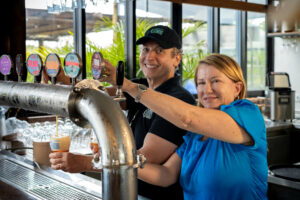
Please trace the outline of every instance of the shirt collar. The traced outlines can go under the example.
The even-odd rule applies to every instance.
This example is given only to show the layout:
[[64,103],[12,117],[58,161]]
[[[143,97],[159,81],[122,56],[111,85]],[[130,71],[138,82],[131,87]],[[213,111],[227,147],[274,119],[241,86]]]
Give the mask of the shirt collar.
[[180,81],[180,77],[177,75],[175,75],[175,76],[169,79],[156,88],[155,90],[160,92],[164,92],[168,90],[169,90],[170,85],[175,86],[180,86],[179,79]]

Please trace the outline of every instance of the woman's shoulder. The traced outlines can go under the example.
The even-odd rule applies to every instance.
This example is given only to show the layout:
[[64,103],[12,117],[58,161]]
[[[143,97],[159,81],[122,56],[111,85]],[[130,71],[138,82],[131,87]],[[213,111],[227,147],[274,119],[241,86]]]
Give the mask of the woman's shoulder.
[[238,100],[234,101],[227,105],[222,105],[220,109],[221,110],[223,111],[234,108],[239,108],[252,109],[252,110],[254,109],[255,111],[259,111],[259,109],[257,105],[256,105],[252,102],[246,99],[240,99],[242,100]]

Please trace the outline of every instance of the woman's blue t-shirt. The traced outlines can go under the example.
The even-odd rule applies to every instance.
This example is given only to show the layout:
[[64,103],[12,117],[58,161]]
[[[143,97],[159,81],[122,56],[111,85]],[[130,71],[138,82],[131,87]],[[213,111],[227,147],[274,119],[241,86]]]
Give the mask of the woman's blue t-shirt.
[[232,102],[230,105],[223,105],[220,110],[225,112],[233,118],[253,139],[255,143],[252,147],[240,144],[234,144],[210,138],[202,142],[202,135],[189,132],[184,136],[184,143],[175,151],[182,160],[180,178],[180,183],[183,188],[185,200],[205,199],[224,200],[228,199],[233,200],[267,199],[267,176],[268,172],[267,159],[267,153],[266,130],[263,118],[257,106],[247,100],[240,100]]

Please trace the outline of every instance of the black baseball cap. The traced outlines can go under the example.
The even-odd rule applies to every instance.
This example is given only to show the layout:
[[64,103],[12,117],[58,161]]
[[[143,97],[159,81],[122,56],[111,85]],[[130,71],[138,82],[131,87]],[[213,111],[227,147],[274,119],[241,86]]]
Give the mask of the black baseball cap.
[[148,29],[143,37],[139,38],[136,42],[137,45],[147,43],[145,42],[153,41],[157,42],[157,44],[161,47],[165,49],[167,49],[175,47],[178,49],[181,49],[181,44],[180,39],[177,33],[172,29],[166,26],[158,25],[159,26],[155,26]]

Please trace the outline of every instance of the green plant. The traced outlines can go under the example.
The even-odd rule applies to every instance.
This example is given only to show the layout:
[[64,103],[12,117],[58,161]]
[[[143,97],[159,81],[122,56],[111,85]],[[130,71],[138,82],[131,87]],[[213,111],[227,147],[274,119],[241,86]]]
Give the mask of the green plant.
[[[88,39],[86,41],[86,68],[87,78],[92,78],[91,65],[91,60],[93,53],[97,51],[101,52],[104,58],[109,60],[115,67],[120,60],[124,61],[125,57],[125,43],[124,22],[120,19],[117,24],[113,24],[111,19],[107,17],[103,17],[95,23],[94,31],[98,31],[113,30],[114,35],[113,39],[113,43],[108,47],[103,48],[98,45],[94,42]],[[182,62],[183,64],[183,82],[190,79],[194,77],[194,70],[197,65],[198,61],[205,56],[203,49],[204,44],[205,46],[205,41],[201,40],[193,46],[192,51],[188,51],[183,54]],[[74,51],[74,46],[68,43],[62,47],[56,48],[42,47],[34,49],[30,48],[31,49],[27,48],[27,56],[32,53],[38,53],[44,61],[49,53],[55,53],[59,55],[62,62],[65,56],[69,53]],[[139,38],[143,36],[146,30],[155,25],[157,23],[148,19],[143,19],[139,18],[136,22],[136,37]],[[199,21],[188,27],[189,28],[184,28],[182,34],[183,38],[193,33],[205,25],[205,22]],[[137,77],[143,77],[143,74],[139,66],[139,58],[140,50],[138,46],[136,48],[136,65]],[[33,78],[30,74],[27,79],[33,81]],[[69,32],[70,36],[74,33]]]

